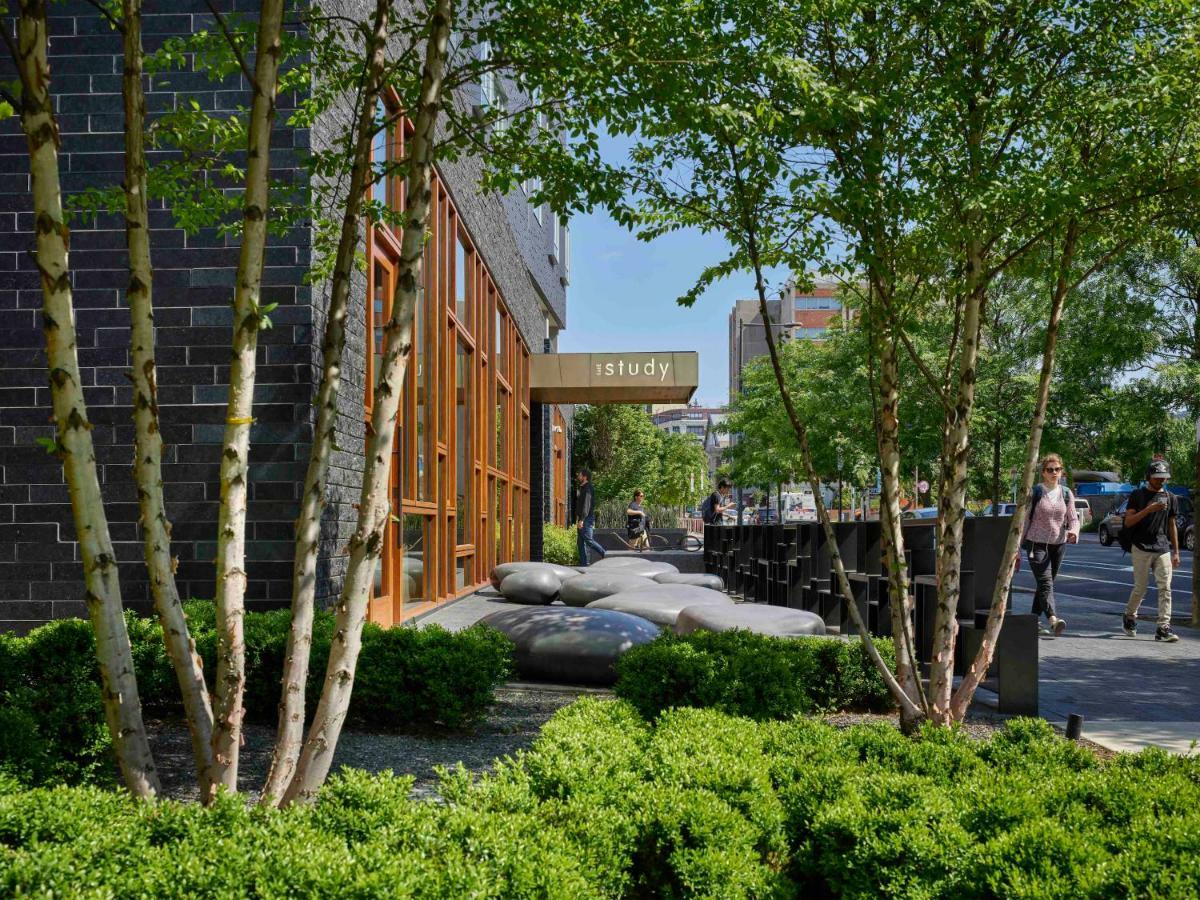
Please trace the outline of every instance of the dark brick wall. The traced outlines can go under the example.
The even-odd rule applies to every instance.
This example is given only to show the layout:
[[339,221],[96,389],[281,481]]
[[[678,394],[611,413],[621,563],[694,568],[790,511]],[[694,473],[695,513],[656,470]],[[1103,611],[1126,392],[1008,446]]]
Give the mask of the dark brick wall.
[[[36,445],[36,438],[53,434],[40,316],[41,292],[33,264],[27,147],[16,118],[0,124],[0,628],[21,630],[50,618],[84,613],[80,562],[61,465]],[[180,592],[186,597],[212,596],[219,458],[227,388],[232,292],[238,240],[212,231],[188,236],[175,227],[169,210],[152,205],[159,385],[163,428],[165,493],[174,530]],[[281,305],[272,316],[275,328],[260,334],[248,534],[249,606],[277,605],[289,599],[293,523],[310,444],[314,333],[311,289],[303,283],[310,261],[310,234],[305,228],[273,240],[267,252],[264,298]],[[124,596],[132,608],[149,608],[131,469],[133,432],[127,371],[129,314],[122,295],[128,278],[122,217],[104,216],[73,223],[71,254],[81,366],[110,526],[119,558]],[[120,41],[92,6],[80,0],[51,4],[51,82],[62,135],[61,180],[65,193],[121,182],[123,134]],[[147,104],[152,114],[192,100],[214,111],[250,103],[241,78],[216,86],[200,73],[186,72],[149,78]],[[166,36],[215,26],[203,0],[147,0],[144,24],[146,51],[159,47]],[[295,97],[282,97],[272,145],[272,162],[279,176],[300,178],[297,157],[310,135],[284,124]],[[243,0],[221,0],[224,9],[257,7]],[[11,62],[4,58],[2,78],[12,78]]]

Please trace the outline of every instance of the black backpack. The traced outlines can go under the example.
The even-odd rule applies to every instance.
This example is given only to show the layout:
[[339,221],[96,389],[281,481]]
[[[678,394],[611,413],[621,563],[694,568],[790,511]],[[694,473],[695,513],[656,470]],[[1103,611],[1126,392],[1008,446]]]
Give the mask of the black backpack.
[[714,524],[716,520],[716,503],[714,499],[715,493],[709,495],[702,504],[701,511],[701,515],[702,521],[706,524]]

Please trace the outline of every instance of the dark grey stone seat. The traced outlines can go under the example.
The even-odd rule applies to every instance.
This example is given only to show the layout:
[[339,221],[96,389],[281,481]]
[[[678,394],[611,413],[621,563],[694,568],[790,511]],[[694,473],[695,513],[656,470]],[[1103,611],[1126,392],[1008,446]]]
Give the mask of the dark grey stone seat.
[[576,607],[584,607],[594,601],[622,591],[644,588],[653,588],[656,582],[642,576],[623,572],[622,567],[610,567],[603,570],[581,574],[563,581],[560,594],[560,598],[565,605]]
[[807,611],[767,605],[743,603],[724,605],[699,605],[687,607],[681,611],[675,623],[674,629],[677,634],[687,634],[697,630],[720,632],[741,629],[764,635],[779,637],[794,637],[820,635],[825,635],[825,626],[821,616]]
[[500,585],[500,591],[508,600],[526,604],[547,605],[557,600],[562,581],[552,570],[540,568],[527,568],[512,572],[504,577]]
[[645,619],[614,611],[553,606],[504,610],[487,615],[481,621],[507,635],[515,645],[514,658],[518,674],[525,679],[572,684],[612,685],[615,681],[614,663],[627,649],[652,641],[659,633],[659,628]]
[[540,569],[554,573],[560,581],[578,574],[575,568],[550,563],[527,561],[501,563],[493,568],[490,578],[493,587],[499,587],[502,581],[510,574],[519,571]]
[[701,587],[677,584],[669,585],[655,584],[649,588],[643,588],[616,593],[592,602],[587,608],[614,610],[642,617],[659,625],[668,627],[674,625],[682,610],[693,605],[733,606],[733,602],[726,594]]
[[602,568],[606,570],[613,568],[625,574],[634,574],[649,578],[661,574],[678,573],[678,568],[669,563],[659,562],[633,557],[616,557],[610,556],[593,564],[590,568],[594,570]]
[[654,581],[661,584],[681,584],[702,587],[723,592],[726,588],[723,580],[720,576],[713,574],[699,573],[675,572],[673,573],[663,573],[653,576]]

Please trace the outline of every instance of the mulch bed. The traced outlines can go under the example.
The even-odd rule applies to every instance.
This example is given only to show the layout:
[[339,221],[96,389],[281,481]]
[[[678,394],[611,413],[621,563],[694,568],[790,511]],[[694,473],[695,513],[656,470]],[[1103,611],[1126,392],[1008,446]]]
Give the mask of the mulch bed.
[[[497,703],[475,731],[454,734],[422,735],[345,730],[340,739],[333,770],[343,766],[375,772],[389,769],[399,775],[412,775],[415,779],[413,798],[437,797],[437,767],[454,767],[461,762],[471,772],[481,773],[491,769],[497,760],[531,746],[545,722],[559,709],[586,694],[609,695],[605,692],[515,683],[496,690]],[[188,801],[197,801],[189,736],[183,721],[167,720],[147,722],[165,797]],[[274,724],[250,723],[245,727],[239,774],[239,787],[252,802],[256,799],[269,767],[275,731]],[[1009,717],[987,709],[972,709],[962,727],[970,738],[982,741],[1000,729]],[[838,728],[883,722],[899,727],[898,714],[854,713],[841,712],[822,716],[823,720]],[[1079,742],[1104,760],[1115,755],[1112,751],[1086,740]]]

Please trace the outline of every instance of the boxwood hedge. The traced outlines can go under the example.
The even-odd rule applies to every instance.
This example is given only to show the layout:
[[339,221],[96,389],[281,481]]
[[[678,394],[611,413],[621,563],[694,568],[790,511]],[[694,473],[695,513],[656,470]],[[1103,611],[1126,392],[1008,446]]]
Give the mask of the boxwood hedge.
[[[759,720],[779,719],[820,710],[888,710],[894,705],[884,683],[858,640],[851,641],[823,638],[780,639],[739,630],[721,633],[698,631],[682,637],[666,633],[650,643],[631,649],[617,662],[618,680],[614,689],[618,696],[629,701],[644,717],[652,718],[665,709],[684,706],[709,707]],[[894,666],[894,647],[889,639],[876,639],[882,657]]]
[[707,709],[670,709],[649,725],[624,701],[583,700],[557,713],[531,749],[478,779],[461,770],[444,774],[439,802],[412,800],[409,779],[344,772],[327,785],[314,805],[280,812],[251,809],[228,797],[209,810],[172,803],[139,804],[122,795],[93,788],[18,790],[0,776],[0,895],[188,896],[617,897],[1090,897],[1143,896],[1193,898],[1200,892],[1200,761],[1153,750],[1104,762],[1054,734],[1044,722],[1018,719],[986,742],[974,742],[958,731],[928,729],[913,739],[888,726],[863,726],[840,731],[813,719],[756,722]]
[[[21,637],[0,636],[0,768],[28,784],[107,782],[112,776],[109,739],[102,708],[91,627],[83,620],[58,620]],[[417,730],[460,729],[474,725],[494,702],[494,689],[511,675],[512,644],[504,635],[483,625],[453,634],[439,627],[382,629],[366,625],[350,713],[352,719],[365,727]],[[249,718],[272,722],[276,714],[290,618],[288,609],[245,615],[246,675],[245,705]],[[177,683],[156,621],[128,615],[127,619],[142,704],[150,715],[182,716]],[[185,604],[193,637],[210,683],[215,672],[216,638],[212,603],[193,601]],[[322,612],[315,617],[307,698],[311,712],[319,697],[334,630],[333,615]]]

